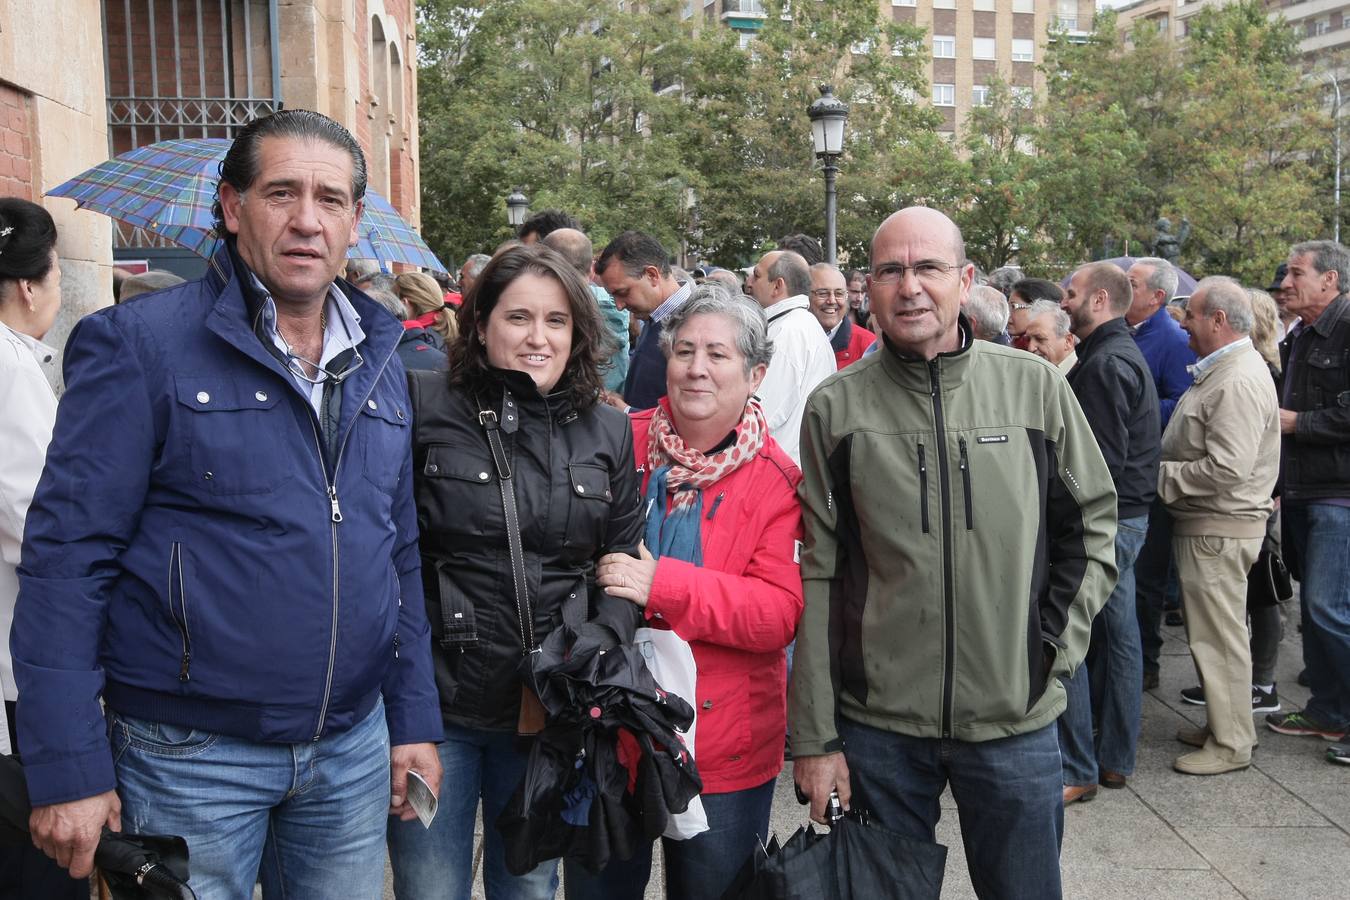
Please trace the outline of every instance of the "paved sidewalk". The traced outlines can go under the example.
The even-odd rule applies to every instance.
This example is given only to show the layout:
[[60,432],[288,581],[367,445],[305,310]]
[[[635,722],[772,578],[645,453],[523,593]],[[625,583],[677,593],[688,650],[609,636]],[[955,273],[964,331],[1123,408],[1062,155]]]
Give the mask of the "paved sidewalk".
[[[1217,900],[1343,896],[1350,879],[1350,766],[1337,766],[1324,760],[1325,741],[1277,735],[1264,726],[1264,715],[1258,716],[1258,748],[1250,770],[1207,778],[1182,775],[1171,770],[1172,759],[1187,748],[1173,740],[1179,726],[1204,724],[1204,708],[1182,703],[1178,691],[1196,683],[1182,628],[1165,628],[1161,688],[1146,694],[1136,772],[1126,790],[1101,790],[1093,802],[1071,806],[1066,812],[1062,865],[1066,899]],[[937,838],[950,848],[943,898],[972,898],[954,805],[947,795]],[[1280,650],[1279,690],[1284,709],[1301,708],[1309,693],[1295,682],[1302,663],[1299,637],[1292,621]],[[773,826],[784,838],[807,819],[793,797],[790,766],[780,779],[773,812]],[[646,897],[661,900],[659,872]],[[483,898],[481,879],[472,896]],[[1291,603],[1286,612],[1297,616],[1297,607]]]

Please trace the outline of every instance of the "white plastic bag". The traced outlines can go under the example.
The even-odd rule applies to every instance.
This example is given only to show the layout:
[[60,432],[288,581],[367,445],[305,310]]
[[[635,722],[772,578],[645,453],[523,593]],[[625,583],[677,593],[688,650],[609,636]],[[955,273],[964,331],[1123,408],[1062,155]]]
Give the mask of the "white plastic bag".
[[[692,652],[687,642],[669,629],[638,628],[633,641],[641,652],[646,665],[662,689],[683,699],[695,710],[695,717],[687,732],[683,733],[688,752],[693,756],[697,721],[696,688],[697,671]],[[672,814],[663,837],[679,840],[689,839],[708,830],[707,818],[700,797],[695,796],[684,813]]]

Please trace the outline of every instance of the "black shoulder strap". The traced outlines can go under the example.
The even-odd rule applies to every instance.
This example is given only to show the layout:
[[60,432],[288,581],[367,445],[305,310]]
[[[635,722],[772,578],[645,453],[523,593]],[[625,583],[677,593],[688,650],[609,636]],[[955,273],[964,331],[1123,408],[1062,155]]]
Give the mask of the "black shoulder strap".
[[[535,649],[533,626],[533,612],[530,602],[523,555],[523,547],[511,467],[502,440],[498,414],[479,403],[478,421],[485,433],[497,472],[504,513],[522,647],[523,652],[527,654]],[[510,391],[505,391],[505,408],[513,408]]]

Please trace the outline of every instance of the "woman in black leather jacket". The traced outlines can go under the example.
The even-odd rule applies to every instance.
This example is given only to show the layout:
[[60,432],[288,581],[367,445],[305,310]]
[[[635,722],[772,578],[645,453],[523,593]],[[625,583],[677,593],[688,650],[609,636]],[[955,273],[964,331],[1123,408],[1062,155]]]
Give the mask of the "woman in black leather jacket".
[[[598,556],[615,551],[636,554],[642,528],[630,424],[621,412],[599,403],[598,363],[610,353],[602,321],[585,281],[563,258],[547,248],[511,247],[493,258],[465,299],[459,317],[459,339],[450,349],[451,373],[418,372],[409,379],[415,420],[413,460],[424,581],[446,737],[440,751],[444,771],[437,817],[429,830],[417,823],[391,821],[389,840],[396,896],[403,900],[434,897],[469,898],[476,808],[482,797],[484,829],[484,882],[489,900],[553,898],[558,885],[555,860],[518,879],[506,870],[500,837],[493,825],[524,773],[525,757],[516,744],[517,726],[530,716],[533,705],[523,694],[518,668],[524,655],[561,622],[562,603],[575,593],[585,596]],[[498,471],[507,471],[518,518],[525,592],[518,596],[509,543],[512,536]],[[485,424],[497,428],[503,460],[495,460]]]

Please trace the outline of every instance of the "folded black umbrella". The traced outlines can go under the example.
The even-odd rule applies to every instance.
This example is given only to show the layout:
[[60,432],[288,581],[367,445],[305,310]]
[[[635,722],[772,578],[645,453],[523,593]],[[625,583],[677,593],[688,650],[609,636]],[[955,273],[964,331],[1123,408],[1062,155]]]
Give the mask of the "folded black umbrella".
[[[564,609],[564,619],[522,663],[521,678],[534,689],[547,715],[547,728],[533,739],[523,780],[496,823],[504,838],[507,868],[515,874],[525,874],[544,860],[567,857],[598,873],[612,857],[629,859],[642,843],[652,841],[664,831],[672,814],[683,812],[702,787],[694,762],[680,734],[694,719],[691,705],[659,688],[634,644],[631,615],[599,615],[587,621],[577,621],[585,612],[583,603]],[[607,597],[596,603],[603,610]]]
[[891,900],[939,900],[947,852],[944,846],[903,836],[868,820],[866,813],[856,809],[835,818],[828,832],[818,832],[809,825],[799,829],[780,848],[774,838],[766,848],[757,848],[721,900]]
[[[123,832],[113,832],[104,828],[95,853],[95,863],[108,885],[114,900],[196,900],[196,895],[186,883],[189,877],[188,848],[185,839],[175,836],[142,835]],[[16,756],[0,756],[0,841],[7,844],[26,843],[31,840],[28,824],[31,808],[21,763]]]

